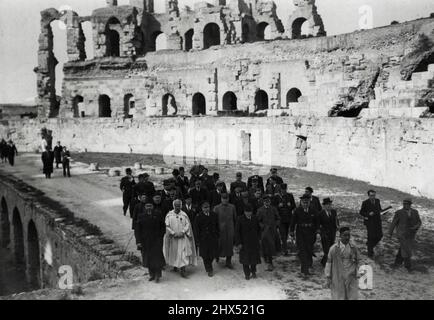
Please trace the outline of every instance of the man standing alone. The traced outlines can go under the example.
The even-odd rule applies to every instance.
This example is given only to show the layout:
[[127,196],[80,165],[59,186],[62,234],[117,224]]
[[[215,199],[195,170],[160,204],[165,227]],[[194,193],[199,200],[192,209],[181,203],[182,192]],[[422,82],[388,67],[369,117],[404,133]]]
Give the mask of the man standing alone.
[[389,236],[392,237],[395,228],[400,245],[393,267],[398,267],[404,262],[405,266],[409,272],[412,270],[411,259],[414,247],[416,233],[420,229],[421,225],[421,220],[419,214],[417,210],[411,208],[412,204],[412,199],[405,199],[403,202],[403,208],[395,213],[395,215],[389,230]]
[[[132,205],[133,189],[135,182],[134,178],[132,175],[132,170],[131,168],[127,168],[125,172],[126,172],[126,176],[122,178],[120,184],[120,188],[123,193],[123,213],[125,217],[129,206]],[[130,212],[133,212],[134,208],[130,208]]]
[[374,249],[376,245],[380,242],[383,236],[381,214],[382,209],[381,207],[380,200],[376,198],[376,191],[372,190],[369,190],[368,193],[369,198],[363,202],[361,207],[360,214],[364,219],[364,223],[367,229],[367,243],[368,257],[373,259],[374,255]]

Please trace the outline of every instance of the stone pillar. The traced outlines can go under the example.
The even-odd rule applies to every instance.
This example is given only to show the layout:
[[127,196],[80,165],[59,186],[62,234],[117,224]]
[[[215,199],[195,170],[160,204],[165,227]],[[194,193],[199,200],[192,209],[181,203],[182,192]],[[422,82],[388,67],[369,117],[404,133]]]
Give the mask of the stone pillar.
[[269,88],[269,109],[277,109],[281,108],[281,83],[280,78],[281,80],[281,74],[279,73],[273,73],[272,75],[272,79]]
[[73,14],[71,20],[66,22],[67,28],[67,49],[68,61],[77,61],[81,60],[82,61],[86,59],[85,44],[85,36],[81,25],[80,18],[75,14]]

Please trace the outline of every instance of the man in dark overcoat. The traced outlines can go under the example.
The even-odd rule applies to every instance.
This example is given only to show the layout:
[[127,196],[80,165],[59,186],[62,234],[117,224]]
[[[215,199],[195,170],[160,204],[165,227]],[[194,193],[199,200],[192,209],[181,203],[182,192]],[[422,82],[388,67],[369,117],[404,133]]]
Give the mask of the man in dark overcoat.
[[333,209],[332,206],[333,201],[329,198],[325,198],[322,204],[323,208],[319,215],[319,221],[321,238],[321,242],[323,250],[324,255],[320,263],[325,267],[326,266],[328,254],[331,247],[335,242],[336,238],[336,233],[339,227],[339,222],[336,210]]
[[364,223],[367,229],[367,243],[368,257],[373,258],[374,256],[374,249],[383,237],[382,225],[381,212],[382,210],[380,200],[376,198],[376,190],[369,190],[368,193],[369,198],[363,202],[360,211],[360,215],[364,218]]
[[244,214],[237,218],[235,233],[235,243],[239,250],[239,258],[242,265],[246,280],[250,280],[250,278],[256,278],[257,265],[261,264],[260,251],[260,241],[261,229],[257,217],[253,213],[253,207],[245,207]]
[[163,253],[163,240],[166,229],[165,221],[160,211],[154,210],[152,201],[147,200],[143,207],[140,203],[136,208],[137,233],[142,255],[143,266],[149,269],[149,274],[150,276],[149,281],[159,282],[162,275],[162,268],[166,265]]
[[281,186],[280,195],[275,197],[277,201],[277,206],[279,213],[280,217],[280,221],[279,232],[281,237],[283,254],[288,257],[288,248],[287,244],[292,215],[292,213],[296,206],[294,198],[292,194],[287,192],[287,184],[283,183]]
[[292,216],[290,231],[291,237],[296,237],[296,244],[298,249],[298,253],[301,264],[301,273],[305,276],[310,275],[309,270],[313,264],[313,249],[316,236],[319,232],[319,213],[311,206],[309,206],[310,198],[307,194],[301,197],[301,207],[296,208]]
[[[133,195],[133,188],[135,184],[136,184],[133,176],[132,175],[132,170],[131,168],[127,168],[125,172],[126,172],[126,176],[122,178],[120,184],[120,188],[123,194],[123,213],[125,217],[127,215],[126,214],[131,204],[131,200]],[[135,208],[130,208],[130,215],[131,217],[131,213],[134,209]]]
[[194,224],[194,229],[196,244],[198,244],[199,250],[199,254],[202,258],[204,262],[205,269],[209,277],[213,277],[213,261],[218,258],[219,254],[218,250],[219,230],[219,225],[218,218],[216,213],[210,210],[210,205],[207,201],[201,204],[201,212],[196,216]]

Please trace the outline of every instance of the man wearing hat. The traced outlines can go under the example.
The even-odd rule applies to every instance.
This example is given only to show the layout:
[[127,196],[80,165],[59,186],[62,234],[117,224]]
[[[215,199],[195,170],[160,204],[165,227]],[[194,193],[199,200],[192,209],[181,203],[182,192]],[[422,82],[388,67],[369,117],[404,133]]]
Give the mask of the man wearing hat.
[[258,221],[260,225],[261,229],[261,240],[263,256],[265,261],[268,265],[267,271],[273,271],[273,256],[277,255],[278,251],[280,251],[280,239],[278,231],[278,228],[280,224],[280,217],[277,209],[271,205],[271,196],[267,195],[264,198],[264,206],[258,209],[257,214]]
[[310,187],[306,187],[305,189],[305,193],[310,199],[310,206],[312,206],[318,213],[321,212],[322,208],[319,198],[313,195],[314,191],[313,188]]
[[132,215],[131,213],[134,208],[131,208],[130,206],[131,204],[131,199],[133,195],[133,188],[135,184],[135,181],[133,175],[132,177],[132,172],[131,168],[127,168],[126,171],[126,176],[122,178],[120,184],[120,188],[123,194],[123,213],[125,217],[127,212],[127,211],[129,207],[130,207],[130,216]]
[[221,196],[224,192],[225,194],[225,186],[224,182],[220,181],[216,183],[216,189],[212,191],[210,197],[211,207],[212,209],[221,203]]
[[218,217],[216,213],[210,210],[210,205],[206,200],[201,206],[201,211],[196,217],[194,223],[194,230],[195,234],[196,244],[199,248],[199,255],[202,257],[206,271],[209,277],[213,277],[213,261],[218,258],[219,254],[219,250],[218,246],[219,242],[219,221]]
[[219,224],[219,257],[226,258],[226,267],[233,270],[232,261],[234,241],[234,233],[236,218],[237,216],[235,206],[229,203],[229,195],[225,193],[221,195],[221,204],[217,205],[214,209],[214,211],[217,215]]
[[[136,236],[141,249],[143,266],[149,269],[150,281],[154,280],[158,283],[162,275],[162,270],[166,263],[163,254],[163,240],[166,229],[164,219],[160,212],[161,211],[154,210],[152,201],[146,200],[142,206],[143,201],[136,206],[137,209],[135,213],[136,225]],[[142,196],[142,198],[146,198],[146,196]]]
[[409,272],[412,270],[411,259],[414,247],[416,234],[421,226],[421,220],[418,211],[412,208],[412,199],[405,199],[403,202],[403,208],[397,211],[390,226],[389,235],[391,238],[395,229],[400,245],[393,267],[399,267],[403,262]]
[[272,183],[271,179],[272,177],[277,185],[281,185],[283,183],[283,179],[277,174],[278,170],[276,168],[272,168],[271,170],[270,168],[270,176],[267,180],[266,185],[267,186]]
[[376,198],[376,191],[370,189],[368,192],[369,199],[365,200],[362,204],[359,214],[364,218],[364,223],[367,229],[367,243],[368,257],[373,258],[374,256],[374,249],[376,245],[380,242],[383,237],[381,214],[382,210],[380,200]]
[[240,192],[247,190],[247,185],[246,183],[242,181],[242,174],[243,173],[239,172],[237,173],[236,174],[236,181],[232,182],[230,185],[230,193],[232,196],[235,192],[235,190],[238,186],[241,190]]
[[200,210],[202,203],[209,200],[209,195],[208,190],[204,187],[202,185],[202,181],[197,179],[194,183],[194,188],[190,189],[189,194],[189,195],[192,199],[192,203],[194,208],[196,208],[196,210]]
[[309,206],[310,198],[307,194],[301,197],[301,206],[295,209],[292,217],[290,231],[291,237],[296,237],[296,244],[298,249],[298,253],[301,264],[301,273],[305,276],[310,275],[309,270],[313,264],[313,249],[316,236],[319,232],[319,213],[311,206]]
[[264,186],[263,179],[261,176],[257,175],[254,175],[248,178],[247,186],[249,191],[253,196],[253,192],[257,189],[260,189],[263,194],[265,191]]
[[337,229],[339,228],[339,222],[336,210],[332,209],[332,205],[333,201],[329,198],[325,198],[323,201],[323,208],[319,215],[320,232],[321,236],[321,242],[323,250],[324,255],[320,263],[325,267],[327,260],[328,255],[330,248],[335,242]]
[[332,300],[358,300],[359,281],[358,280],[359,254],[357,249],[350,241],[351,236],[349,227],[342,227],[340,230],[340,240],[330,248],[327,263],[325,269],[325,274],[327,278],[327,283],[331,290],[331,296]]

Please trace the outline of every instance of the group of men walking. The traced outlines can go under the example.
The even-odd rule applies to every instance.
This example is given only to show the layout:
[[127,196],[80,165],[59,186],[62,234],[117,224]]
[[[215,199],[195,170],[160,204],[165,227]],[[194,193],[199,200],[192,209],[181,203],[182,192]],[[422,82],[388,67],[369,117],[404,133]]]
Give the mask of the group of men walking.
[[[232,270],[234,253],[238,252],[246,280],[256,278],[256,266],[261,263],[261,255],[267,265],[268,272],[274,270],[273,259],[279,252],[289,256],[289,245],[295,241],[303,277],[308,277],[313,266],[314,246],[320,235],[323,252],[321,262],[335,298],[352,298],[356,297],[359,256],[358,250],[350,241],[350,227],[340,227],[338,215],[332,206],[333,201],[326,197],[322,202],[315,196],[313,188],[307,187],[297,206],[293,195],[287,191],[288,187],[273,168],[264,186],[263,178],[257,175],[248,178],[247,183],[242,180],[242,173],[237,173],[228,190],[218,173],[208,176],[208,170],[196,166],[191,171],[190,179],[186,177],[184,168],[174,169],[172,178],[164,181],[164,189],[157,192],[147,173],[140,176],[137,184],[129,168],[126,175],[121,181],[120,187],[123,192],[124,207],[123,212],[125,216],[129,209],[138,248],[142,251],[143,265],[150,270],[150,280],[160,280],[163,267],[167,265],[173,267],[173,271],[179,271],[182,277],[186,277],[186,266],[197,265],[197,256],[202,257],[208,277],[214,275],[213,263],[223,259],[226,267]],[[407,268],[411,268],[410,258],[415,234],[420,227],[420,219],[417,211],[411,208],[411,200],[406,199],[402,210],[398,211],[392,223],[390,235],[396,227],[401,245],[394,266],[398,266],[404,262]],[[369,199],[363,202],[360,214],[364,219],[368,234],[367,248],[369,257],[373,257],[375,247],[382,238],[381,215],[383,211],[374,190],[369,190]],[[336,242],[337,230],[341,238]]]
[[12,166],[14,166],[15,162],[15,156],[19,154],[16,147],[12,140],[9,140],[7,143],[5,139],[1,139],[0,144],[0,158],[2,163],[8,163]]

